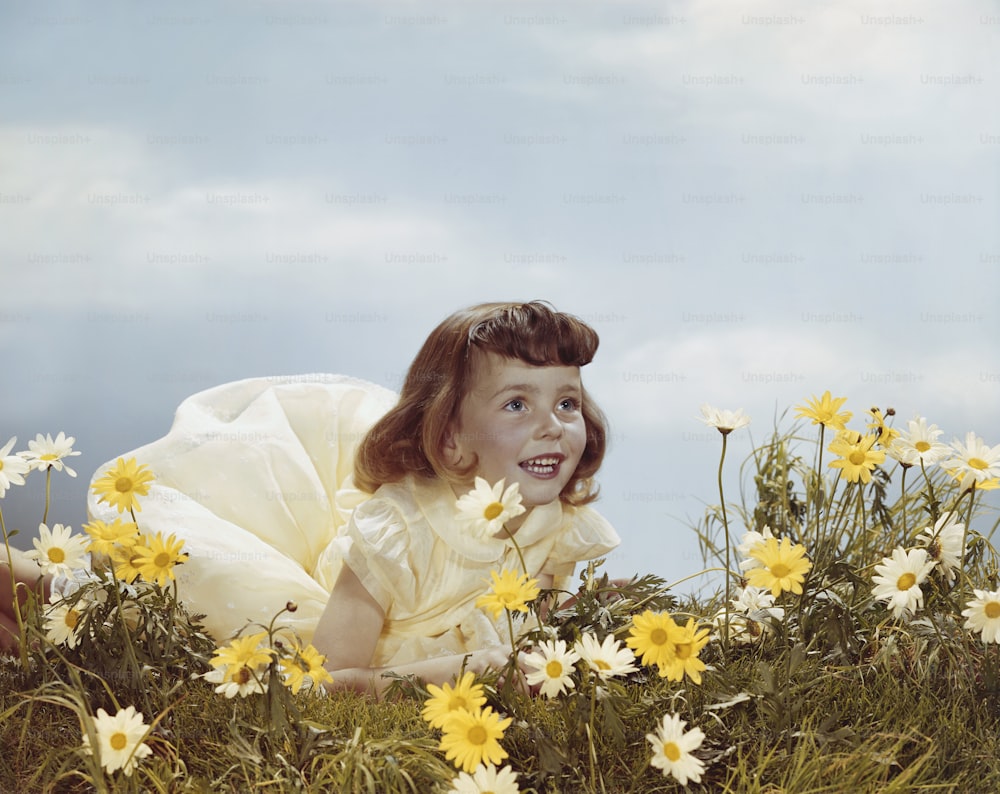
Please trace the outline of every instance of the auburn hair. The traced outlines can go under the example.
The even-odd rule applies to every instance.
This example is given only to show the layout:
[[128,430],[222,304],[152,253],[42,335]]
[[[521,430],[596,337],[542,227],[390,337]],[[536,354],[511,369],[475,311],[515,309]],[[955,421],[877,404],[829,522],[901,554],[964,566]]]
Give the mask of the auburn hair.
[[[477,462],[461,469],[448,464],[443,454],[451,422],[458,417],[460,405],[469,390],[475,352],[493,353],[534,366],[584,366],[592,360],[599,344],[598,334],[588,325],[572,315],[558,312],[544,301],[524,303],[484,303],[453,313],[433,330],[414,359],[403,382],[398,403],[371,427],[357,450],[354,469],[355,485],[371,493],[384,483],[397,482],[409,474],[443,478],[453,482],[468,482]],[[582,404],[587,440],[579,465],[559,497],[571,506],[585,504],[597,498],[597,489],[593,479],[604,458],[608,434],[606,417],[584,390]]]

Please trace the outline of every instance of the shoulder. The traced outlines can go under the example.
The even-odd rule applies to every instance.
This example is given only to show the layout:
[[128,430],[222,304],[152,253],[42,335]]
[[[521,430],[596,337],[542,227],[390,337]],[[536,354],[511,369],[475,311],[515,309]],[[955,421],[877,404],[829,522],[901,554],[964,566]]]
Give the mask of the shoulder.
[[575,507],[563,505],[563,523],[553,551],[553,556],[567,560],[579,561],[595,558],[611,551],[620,544],[621,538],[608,520],[596,510],[588,506]]

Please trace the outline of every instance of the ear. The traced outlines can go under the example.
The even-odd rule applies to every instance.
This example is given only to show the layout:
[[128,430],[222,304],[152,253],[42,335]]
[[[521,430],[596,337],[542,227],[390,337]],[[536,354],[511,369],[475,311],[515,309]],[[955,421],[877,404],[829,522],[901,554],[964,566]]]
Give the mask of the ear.
[[441,454],[448,465],[456,468],[460,467],[462,460],[462,452],[459,440],[460,436],[457,423],[454,420],[447,425],[444,440],[442,444]]

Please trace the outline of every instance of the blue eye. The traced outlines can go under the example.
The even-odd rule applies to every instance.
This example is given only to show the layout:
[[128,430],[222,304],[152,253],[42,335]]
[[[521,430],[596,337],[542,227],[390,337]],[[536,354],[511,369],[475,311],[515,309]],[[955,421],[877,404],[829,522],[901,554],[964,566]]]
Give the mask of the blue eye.
[[522,400],[518,399],[514,399],[510,401],[505,405],[506,409],[517,412],[524,410],[524,404]]
[[567,398],[561,401],[560,401],[559,405],[562,410],[570,411],[577,410],[579,406],[576,400],[569,398]]

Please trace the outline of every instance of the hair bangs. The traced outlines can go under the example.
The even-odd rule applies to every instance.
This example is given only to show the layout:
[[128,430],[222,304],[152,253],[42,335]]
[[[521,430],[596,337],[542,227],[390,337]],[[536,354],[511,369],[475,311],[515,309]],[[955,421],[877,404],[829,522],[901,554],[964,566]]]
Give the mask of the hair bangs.
[[587,325],[571,315],[551,311],[541,302],[508,306],[471,327],[468,336],[470,346],[485,352],[493,352],[508,358],[517,359],[534,366],[546,366],[557,365],[582,367],[592,361],[598,346],[598,334]]

